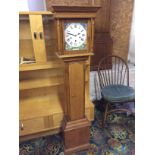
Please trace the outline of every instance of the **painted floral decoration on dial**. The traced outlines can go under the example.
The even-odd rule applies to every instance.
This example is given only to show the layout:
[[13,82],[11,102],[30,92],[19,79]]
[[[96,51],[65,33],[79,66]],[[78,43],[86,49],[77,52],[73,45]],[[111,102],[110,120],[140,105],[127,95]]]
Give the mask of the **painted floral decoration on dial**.
[[82,23],[78,23],[74,22],[76,23],[65,23],[65,28],[64,32],[65,40],[65,50],[69,51],[74,50],[86,50],[87,48],[87,23],[83,22]]

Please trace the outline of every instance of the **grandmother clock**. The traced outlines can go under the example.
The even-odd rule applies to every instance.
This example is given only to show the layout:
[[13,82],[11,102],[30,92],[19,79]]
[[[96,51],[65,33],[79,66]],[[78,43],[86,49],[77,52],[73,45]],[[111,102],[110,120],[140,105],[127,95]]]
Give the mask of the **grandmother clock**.
[[85,71],[86,61],[88,61],[93,53],[94,24],[94,19],[99,6],[60,6],[52,5],[54,12],[55,21],[56,23],[57,49],[56,53],[58,57],[64,61],[65,67],[65,107],[64,105],[65,116],[63,124],[63,128],[65,148],[65,153],[68,154],[77,151],[88,149],[90,145],[89,142],[89,129],[90,123],[85,116]]

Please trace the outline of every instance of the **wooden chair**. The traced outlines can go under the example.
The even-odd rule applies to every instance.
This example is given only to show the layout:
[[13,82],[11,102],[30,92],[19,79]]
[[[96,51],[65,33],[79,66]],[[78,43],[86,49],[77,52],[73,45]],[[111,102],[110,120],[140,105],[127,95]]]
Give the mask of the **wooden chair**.
[[100,60],[98,67],[98,76],[101,93],[102,96],[105,102],[105,109],[103,122],[103,126],[109,113],[114,112],[123,111],[128,112],[128,111],[132,112],[128,109],[123,108],[125,109],[112,108],[111,104],[112,105],[116,103],[122,103],[131,102],[135,102],[135,93],[134,89],[129,86],[129,69],[127,64],[121,57],[113,55],[109,56],[108,56]]

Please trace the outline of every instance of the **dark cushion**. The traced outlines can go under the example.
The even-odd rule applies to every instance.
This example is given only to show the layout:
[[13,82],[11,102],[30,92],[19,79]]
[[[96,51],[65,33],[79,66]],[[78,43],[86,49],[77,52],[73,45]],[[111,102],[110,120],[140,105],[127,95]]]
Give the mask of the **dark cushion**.
[[104,99],[110,102],[123,102],[133,100],[135,96],[135,92],[134,89],[128,86],[122,85],[109,85],[107,86],[106,86],[101,90],[102,96]]

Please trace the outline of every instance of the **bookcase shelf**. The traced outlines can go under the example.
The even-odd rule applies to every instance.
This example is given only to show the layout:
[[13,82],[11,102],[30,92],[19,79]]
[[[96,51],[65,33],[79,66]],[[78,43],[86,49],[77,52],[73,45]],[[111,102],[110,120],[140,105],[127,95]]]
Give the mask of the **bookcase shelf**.
[[[25,100],[26,99],[22,100],[21,98],[20,103],[20,112],[19,117],[20,115],[20,120],[25,120],[34,119],[40,117],[48,116],[53,115],[60,114],[64,115],[64,111],[62,106],[62,102],[60,98],[56,95],[54,97],[54,95],[52,96],[44,96],[46,97],[41,96],[40,98],[33,98]],[[87,99],[85,107],[86,111],[90,109],[92,110],[94,108],[93,104],[89,101]],[[87,116],[89,120],[93,120],[94,119],[93,115],[87,115]],[[38,101],[39,99],[39,103]]]
[[31,89],[36,88],[34,89],[42,87],[47,87],[61,85],[64,83],[63,77],[61,76],[59,77],[52,77],[37,79],[26,80],[22,80],[19,85],[19,89],[22,90],[23,90]]
[[58,68],[62,68],[63,64],[57,60],[52,60],[52,61],[44,63],[39,62],[41,63],[24,64],[20,64],[19,69],[19,71],[28,71],[39,70],[43,69]]
[[19,14],[22,15],[50,15],[50,16],[54,14],[50,11],[20,11]]

